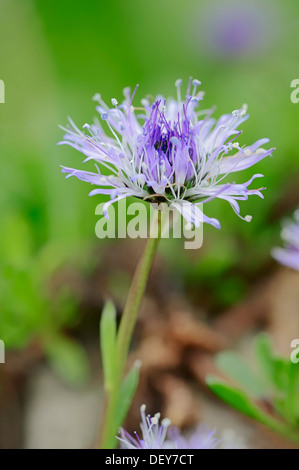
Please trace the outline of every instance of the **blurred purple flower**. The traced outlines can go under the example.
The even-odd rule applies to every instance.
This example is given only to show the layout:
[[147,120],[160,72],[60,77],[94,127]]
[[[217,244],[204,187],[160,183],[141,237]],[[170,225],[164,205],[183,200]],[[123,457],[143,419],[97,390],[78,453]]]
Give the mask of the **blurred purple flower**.
[[[245,105],[239,110],[223,115],[217,120],[211,117],[213,110],[197,111],[198,105],[204,94],[197,91],[200,81],[190,79],[184,102],[181,98],[181,90],[182,80],[177,80],[177,101],[170,99],[166,101],[163,97],[157,97],[152,105],[147,98],[141,101],[142,107],[134,108],[132,104],[137,87],[131,96],[130,89],[124,89],[125,101],[119,105],[116,99],[112,99],[112,110],[105,104],[98,94],[94,98],[98,103],[97,110],[111,132],[111,136],[107,136],[98,120],[92,125],[85,124],[83,128],[88,132],[80,131],[71,120],[62,143],[67,144],[82,152],[86,157],[84,161],[93,160],[110,171],[108,176],[101,174],[100,168],[96,164],[96,173],[63,167],[62,172],[97,186],[89,195],[101,194],[110,195],[110,200],[104,205],[103,212],[107,219],[110,204],[132,195],[151,202],[164,201],[171,207],[179,211],[186,221],[198,227],[202,221],[220,228],[220,222],[203,214],[198,205],[217,198],[226,200],[241,219],[251,221],[251,216],[241,217],[238,200],[247,200],[249,196],[254,194],[262,198],[261,189],[247,189],[253,180],[264,175],[255,174],[244,184],[224,183],[224,179],[231,173],[247,169],[270,154],[273,149],[265,150],[260,147],[270,140],[262,138],[250,146],[242,147],[234,140],[242,133],[237,129],[248,117]],[[232,151],[237,152],[229,156]]]
[[259,53],[267,48],[278,31],[278,24],[273,4],[268,1],[264,2],[259,2],[255,0],[228,0],[224,2],[219,0],[209,1],[207,4],[200,7],[198,24],[197,28],[201,37],[200,39],[209,53],[220,56],[228,57],[243,56],[254,53]]
[[272,250],[272,255],[278,262],[295,270],[299,271],[299,208],[294,214],[295,222],[291,221],[285,221],[282,229],[281,236],[285,243],[285,248],[281,248],[277,247]]
[[160,414],[158,413],[153,417],[145,414],[146,406],[142,405],[140,410],[142,420],[140,426],[142,434],[141,438],[136,432],[134,437],[133,437],[123,429],[120,430],[120,435],[118,438],[120,442],[121,448],[128,449],[212,449],[216,448],[220,441],[215,438],[214,435],[215,431],[207,431],[201,425],[188,437],[183,437],[178,429],[170,426],[171,424],[170,419],[163,419],[160,425]]

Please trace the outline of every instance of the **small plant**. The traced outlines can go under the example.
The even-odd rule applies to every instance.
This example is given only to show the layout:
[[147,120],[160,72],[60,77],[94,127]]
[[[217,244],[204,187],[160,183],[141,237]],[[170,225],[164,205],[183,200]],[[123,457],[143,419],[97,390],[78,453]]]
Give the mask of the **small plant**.
[[299,443],[299,365],[288,358],[281,357],[275,354],[269,336],[265,334],[261,334],[256,337],[254,347],[258,371],[254,372],[238,353],[231,351],[222,352],[216,356],[216,363],[220,370],[230,378],[236,385],[229,384],[213,375],[207,376],[207,383],[210,389],[220,398],[232,407],[290,439]]
[[[239,201],[247,200],[253,194],[263,199],[263,188],[249,189],[254,180],[263,176],[258,173],[242,184],[225,182],[226,177],[249,168],[271,154],[274,148],[266,150],[261,146],[268,143],[269,139],[261,139],[249,146],[241,147],[236,139],[241,133],[239,126],[249,117],[245,105],[229,114],[222,115],[218,121],[212,118],[213,109],[197,111],[204,94],[197,88],[202,84],[197,80],[190,79],[184,100],[181,94],[182,80],[176,80],[177,100],[158,97],[152,103],[147,99],[143,99],[140,106],[134,107],[133,102],[138,86],[132,94],[128,88],[124,90],[125,100],[120,105],[114,97],[111,101],[112,109],[107,105],[98,93],[94,98],[102,123],[98,119],[91,125],[85,123],[81,131],[71,119],[62,143],[69,145],[82,153],[87,161],[94,161],[95,172],[61,167],[67,178],[73,176],[93,186],[90,195],[107,195],[111,197],[103,206],[103,214],[108,219],[111,204],[132,196],[152,204],[164,202],[171,208],[177,210],[189,225],[197,227],[206,222],[220,229],[220,220],[205,215],[199,206],[218,198],[225,200],[239,217],[249,223],[252,219],[251,215],[242,216]],[[125,418],[138,382],[138,367],[133,368],[129,374],[124,374],[131,341],[140,305],[161,234],[161,212],[158,206],[153,226],[157,229],[154,237],[149,235],[142,255],[136,268],[118,330],[116,326],[115,310],[111,303],[107,304],[103,313],[100,330],[104,377],[105,397],[99,448],[114,448],[117,443],[116,436],[119,428]],[[103,126],[109,129],[107,135]]]

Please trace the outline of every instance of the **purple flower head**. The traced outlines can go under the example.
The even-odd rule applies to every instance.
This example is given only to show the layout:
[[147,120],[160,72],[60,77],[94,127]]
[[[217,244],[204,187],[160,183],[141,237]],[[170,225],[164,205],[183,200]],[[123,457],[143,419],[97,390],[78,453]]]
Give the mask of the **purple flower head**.
[[291,221],[286,221],[283,225],[281,236],[285,243],[285,248],[281,248],[277,247],[272,250],[272,255],[278,262],[295,270],[299,271],[299,208],[294,214],[295,222]]
[[204,44],[205,49],[204,52],[224,59],[235,58],[243,58],[255,54],[260,54],[268,50],[273,43],[279,32],[279,23],[275,6],[269,1],[259,2],[256,0],[227,0],[224,2],[220,0],[210,0],[200,5],[197,16],[195,15],[196,44]]
[[[132,196],[152,202],[165,202],[171,207],[178,210],[187,222],[199,226],[201,221],[208,223],[220,229],[220,222],[203,214],[198,205],[216,198],[226,200],[231,206],[238,216],[247,221],[251,221],[251,216],[241,217],[238,200],[247,200],[249,195],[255,194],[262,198],[261,189],[248,189],[253,180],[264,175],[256,174],[243,184],[229,183],[224,181],[229,174],[249,168],[272,153],[273,149],[265,150],[260,147],[269,141],[263,138],[250,146],[242,147],[234,140],[242,133],[237,128],[248,118],[245,105],[239,110],[223,115],[217,120],[211,117],[213,110],[198,111],[198,106],[203,97],[203,93],[197,91],[200,85],[200,81],[189,79],[185,100],[181,98],[182,79],[176,82],[177,100],[159,97],[151,104],[148,99],[143,99],[140,107],[133,107],[133,99],[137,89],[131,94],[129,89],[124,89],[125,101],[119,105],[116,99],[112,99],[112,108],[108,107],[98,94],[93,99],[98,102],[97,110],[103,123],[111,134],[106,134],[99,119],[91,125],[85,124],[82,131],[70,120],[70,125],[62,142],[75,148],[85,155],[85,162],[91,160],[95,161],[96,171],[92,172],[63,167],[62,172],[97,186],[89,195],[101,194],[110,195],[110,200],[104,205],[103,212],[108,219],[108,209],[111,204],[127,197]],[[99,167],[105,167],[110,174],[103,175]]]
[[221,440],[215,437],[215,429],[211,430],[201,424],[196,427],[194,431],[189,433],[186,435],[181,434],[178,428],[174,427],[170,428],[168,433],[172,440],[175,444],[175,449],[215,449],[220,444]]
[[136,432],[134,437],[132,436],[123,429],[121,429],[119,438],[121,448],[130,449],[213,449],[221,442],[214,437],[214,431],[205,430],[201,425],[188,437],[183,437],[177,428],[171,426],[171,423],[169,419],[163,419],[160,425],[160,414],[158,413],[153,417],[145,414],[146,406],[142,405],[140,410],[142,420],[140,426],[142,433],[142,438]]
[[167,438],[167,432],[170,425],[171,424],[169,419],[163,419],[160,425],[160,413],[156,413],[154,417],[145,414],[146,406],[142,405],[140,409],[141,417],[142,420],[140,424],[142,435],[140,438],[136,431],[134,437],[122,428],[120,430],[119,442],[122,448],[131,449],[170,449],[175,448],[173,442]]

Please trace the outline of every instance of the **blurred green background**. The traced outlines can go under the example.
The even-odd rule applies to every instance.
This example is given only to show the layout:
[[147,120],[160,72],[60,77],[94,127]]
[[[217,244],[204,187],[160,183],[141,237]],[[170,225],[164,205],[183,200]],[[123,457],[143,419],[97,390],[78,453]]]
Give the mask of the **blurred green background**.
[[[246,101],[251,118],[244,125],[240,142],[249,144],[263,137],[270,137],[271,145],[276,147],[273,158],[268,158],[256,165],[254,172],[264,173],[265,201],[254,198],[241,205],[242,215],[253,214],[253,221],[249,224],[239,220],[226,202],[211,202],[206,209],[207,214],[221,219],[222,231],[209,226],[204,227],[204,247],[197,252],[187,253],[179,241],[162,242],[161,251],[174,276],[180,276],[186,291],[202,286],[214,294],[210,307],[216,311],[233,304],[245,296],[250,286],[266,271],[273,268],[270,252],[272,246],[279,243],[280,220],[297,206],[299,198],[298,172],[299,154],[298,139],[299,105],[292,104],[290,83],[298,74],[299,1],[238,2],[240,10],[233,1],[170,0],[143,2],[136,0],[72,0],[0,0],[0,77],[5,83],[5,104],[0,104],[0,153],[1,157],[0,192],[0,337],[9,349],[22,348],[36,340],[42,344],[54,365],[56,356],[63,350],[66,364],[75,353],[77,363],[84,362],[83,354],[76,344],[62,336],[63,331],[80,323],[79,299],[61,282],[52,284],[58,271],[66,266],[85,275],[97,265],[93,255],[98,246],[117,242],[97,240],[94,231],[96,221],[95,208],[102,199],[88,197],[89,187],[75,179],[65,180],[58,165],[81,167],[82,156],[73,149],[55,145],[64,135],[57,125],[65,125],[69,115],[80,126],[93,120],[95,112],[92,96],[99,91],[107,102],[113,97],[121,100],[123,87],[140,85],[136,101],[149,93],[169,96],[175,93],[174,83],[177,78],[188,79],[189,75],[201,79],[205,93],[204,108],[217,104],[216,115],[238,108]],[[240,35],[240,50],[235,50],[227,36],[235,32]],[[253,174],[251,169],[239,176],[243,182]],[[226,32],[219,31],[219,13]],[[244,7],[249,4],[252,8],[251,13]]]

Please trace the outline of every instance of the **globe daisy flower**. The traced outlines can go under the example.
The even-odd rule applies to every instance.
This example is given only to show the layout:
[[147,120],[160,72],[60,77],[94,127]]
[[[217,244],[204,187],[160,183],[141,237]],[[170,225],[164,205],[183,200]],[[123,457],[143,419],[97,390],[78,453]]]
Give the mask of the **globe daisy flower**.
[[193,12],[194,26],[195,44],[205,48],[204,53],[224,59],[237,58],[245,58],[249,56],[265,53],[273,44],[277,38],[279,33],[277,13],[277,7],[269,2],[259,2],[256,0],[227,0],[224,2],[220,0],[211,1],[200,4],[197,14]]
[[119,440],[121,448],[128,449],[214,449],[221,442],[214,437],[215,431],[207,431],[200,425],[194,432],[187,437],[184,437],[177,428],[171,426],[171,422],[167,417],[160,422],[160,413],[155,414],[155,416],[146,415],[146,406],[143,404],[140,409],[141,415],[141,421],[140,426],[141,432],[141,436],[136,432],[134,436],[131,435],[123,429],[120,430]]
[[[213,110],[198,110],[199,104],[203,97],[203,93],[199,91],[200,81],[190,79],[184,100],[181,92],[182,80],[176,80],[177,99],[165,99],[160,95],[151,103],[148,98],[141,100],[141,106],[134,107],[133,102],[138,87],[131,93],[129,88],[124,90],[125,99],[120,105],[114,97],[111,101],[112,107],[108,107],[99,94],[94,97],[100,118],[90,125],[86,123],[81,131],[71,119],[62,143],[70,145],[85,155],[84,162],[93,160],[96,168],[94,172],[62,167],[62,171],[67,177],[74,176],[95,186],[90,195],[104,194],[110,196],[110,200],[103,207],[104,216],[109,219],[108,210],[110,205],[124,198],[131,196],[155,203],[166,202],[169,207],[178,210],[188,223],[198,227],[202,221],[220,229],[220,220],[206,216],[198,206],[217,198],[227,201],[238,216],[247,221],[251,221],[251,216],[241,217],[238,200],[247,200],[249,196],[256,195],[263,198],[261,189],[248,189],[252,182],[263,175],[256,173],[245,183],[226,182],[227,177],[236,172],[247,169],[272,153],[273,148],[265,151],[262,147],[269,139],[261,139],[249,146],[241,147],[236,140],[241,133],[238,128],[248,117],[245,105],[240,109],[221,116],[218,120],[212,117]],[[102,173],[103,168],[107,174]]]
[[272,256],[280,263],[295,270],[299,271],[299,209],[297,209],[294,214],[295,221],[285,221],[281,232],[281,236],[285,244],[284,248],[277,247],[272,250]]

